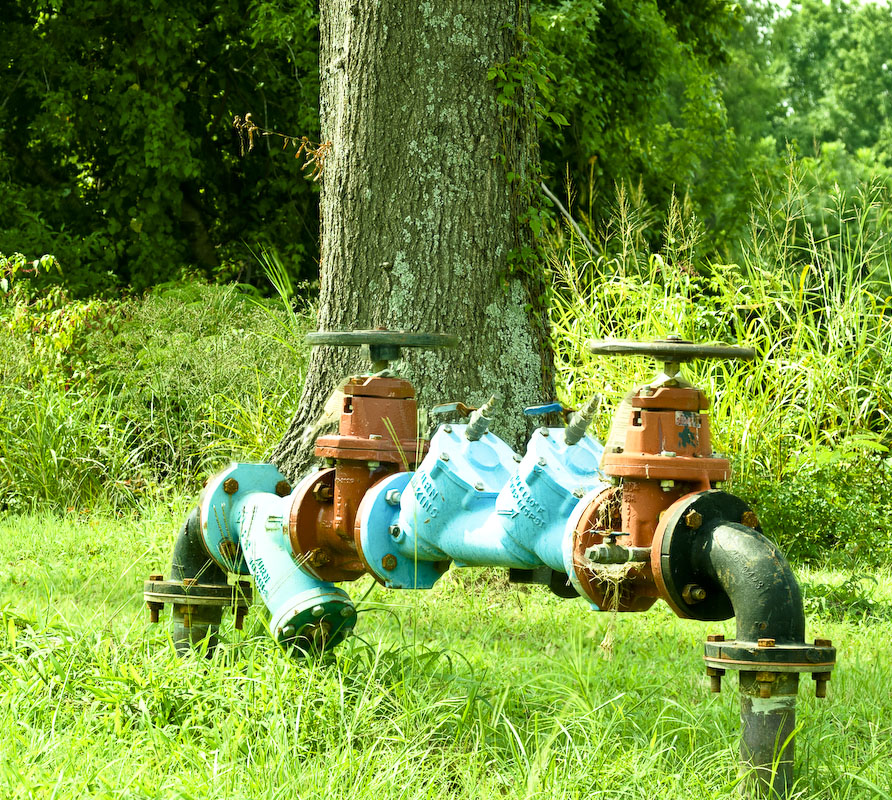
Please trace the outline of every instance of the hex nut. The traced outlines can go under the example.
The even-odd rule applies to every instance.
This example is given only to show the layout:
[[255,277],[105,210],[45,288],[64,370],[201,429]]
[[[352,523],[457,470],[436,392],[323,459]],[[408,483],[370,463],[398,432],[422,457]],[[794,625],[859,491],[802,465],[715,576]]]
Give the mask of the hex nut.
[[722,634],[710,634],[706,637],[708,642],[724,642],[726,637]]
[[163,574],[161,573],[151,573],[149,576],[149,580],[152,581],[163,581],[164,579]]
[[396,568],[397,564],[397,560],[395,555],[391,554],[386,554],[382,559],[381,563],[383,568],[388,571],[391,571]]
[[393,524],[395,525],[390,525],[388,530],[391,537],[395,539],[399,538],[401,534],[400,528],[398,524]]
[[389,505],[394,506],[399,505],[401,500],[401,490],[393,488],[388,490],[385,494],[385,500]]
[[324,482],[317,482],[312,489],[312,493],[317,502],[326,502],[331,500],[333,493],[331,487]]
[[453,429],[451,425],[447,424],[448,425],[444,425],[443,429],[446,434],[451,433]]
[[322,605],[317,605],[312,608],[311,612],[313,617],[320,617],[324,614],[325,610]]
[[288,496],[291,492],[292,488],[290,483],[286,480],[282,480],[276,483],[275,489],[275,493],[280,497],[284,497]]
[[183,578],[181,584],[185,587],[192,587],[197,586],[198,582],[197,578]]
[[309,552],[307,559],[308,565],[312,567],[321,567],[327,565],[331,560],[328,552],[323,548],[315,548]]
[[703,601],[706,597],[706,592],[704,588],[696,584],[687,584],[682,591],[682,596],[684,600],[689,606]]
[[474,486],[475,490],[480,491],[484,491],[485,487],[484,483],[479,481],[477,482],[476,482]]
[[759,647],[767,648],[774,647],[777,641],[773,638],[760,638],[757,643]]
[[826,639],[822,639],[818,638],[820,639],[815,639],[814,644],[817,647],[832,647],[832,640]]
[[692,508],[684,517],[685,524],[691,529],[698,529],[702,524],[703,519],[701,514]]
[[346,618],[354,615],[355,611],[354,607],[350,605],[344,605],[340,612],[341,616]]
[[223,483],[223,488],[224,492],[231,495],[236,493],[239,489],[239,484],[237,480],[231,477],[226,479]]

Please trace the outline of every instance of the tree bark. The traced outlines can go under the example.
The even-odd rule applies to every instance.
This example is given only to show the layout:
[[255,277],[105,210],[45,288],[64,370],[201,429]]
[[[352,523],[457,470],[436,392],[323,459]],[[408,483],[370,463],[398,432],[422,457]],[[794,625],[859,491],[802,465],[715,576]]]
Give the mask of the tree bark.
[[[528,270],[519,278],[509,276],[509,254],[524,242],[524,227],[517,223],[518,196],[507,179],[508,170],[531,182],[537,155],[534,123],[530,114],[506,115],[487,70],[519,52],[518,28],[528,24],[528,0],[320,0],[321,141],[332,143],[323,165],[319,330],[382,328],[456,333],[461,339],[458,348],[435,351],[403,350],[403,360],[394,365],[400,374],[416,383],[420,408],[455,400],[478,406],[495,393],[501,404],[492,426],[495,433],[517,447],[524,441],[530,425],[522,407],[553,399],[553,367],[544,313],[538,311],[542,279]],[[317,347],[312,354],[301,403],[294,421],[272,456],[279,469],[292,478],[306,470],[325,401],[345,376],[368,369],[357,348]]]

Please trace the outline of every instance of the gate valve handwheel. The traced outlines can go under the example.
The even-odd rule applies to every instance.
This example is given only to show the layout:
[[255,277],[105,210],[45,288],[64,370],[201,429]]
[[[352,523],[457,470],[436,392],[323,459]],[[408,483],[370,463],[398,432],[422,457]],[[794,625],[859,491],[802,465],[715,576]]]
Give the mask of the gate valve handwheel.
[[418,347],[427,348],[450,347],[457,345],[458,337],[452,334],[440,333],[421,333],[409,331],[375,330],[355,330],[353,331],[318,331],[307,334],[306,340],[310,345],[355,346],[368,345],[373,372],[380,372],[387,368],[389,363],[400,358],[400,347]]
[[673,380],[678,376],[680,364],[689,361],[703,359],[742,360],[752,360],[755,356],[755,350],[751,348],[726,345],[711,345],[701,344],[686,340],[677,335],[669,335],[666,339],[649,342],[641,342],[630,340],[590,340],[586,342],[586,348],[595,355],[638,355],[651,356],[663,364],[662,370],[666,380]]

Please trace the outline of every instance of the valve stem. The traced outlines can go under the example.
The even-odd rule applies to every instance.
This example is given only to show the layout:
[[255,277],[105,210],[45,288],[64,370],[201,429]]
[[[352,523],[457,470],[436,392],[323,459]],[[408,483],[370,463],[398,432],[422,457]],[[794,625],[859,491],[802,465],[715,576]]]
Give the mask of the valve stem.
[[589,402],[571,416],[570,420],[565,429],[564,438],[566,444],[572,446],[579,442],[585,434],[588,427],[593,419],[600,400],[600,395],[596,395]]
[[483,405],[474,411],[470,416],[465,433],[466,437],[469,441],[477,441],[487,432],[491,419],[491,413],[496,403],[496,399],[494,395]]

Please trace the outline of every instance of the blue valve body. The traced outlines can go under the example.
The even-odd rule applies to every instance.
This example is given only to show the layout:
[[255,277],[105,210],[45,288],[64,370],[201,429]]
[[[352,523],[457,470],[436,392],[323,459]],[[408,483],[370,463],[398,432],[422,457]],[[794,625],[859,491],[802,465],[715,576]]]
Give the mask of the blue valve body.
[[[465,435],[466,425],[441,426],[431,440],[429,452],[410,480],[405,474],[387,478],[368,491],[360,510],[360,531],[362,550],[370,567],[386,585],[404,588],[430,588],[443,570],[430,568],[432,562],[454,561],[458,566],[495,566],[531,569],[544,565],[565,573],[564,540],[573,533],[567,530],[567,521],[583,495],[608,486],[598,469],[603,446],[587,435],[574,445],[564,443],[562,428],[539,429],[530,440],[525,457],[519,461],[511,448],[491,432],[472,442]],[[400,491],[399,507],[391,504],[395,489]],[[380,564],[395,563],[388,555],[395,556],[396,567],[386,571]]]

